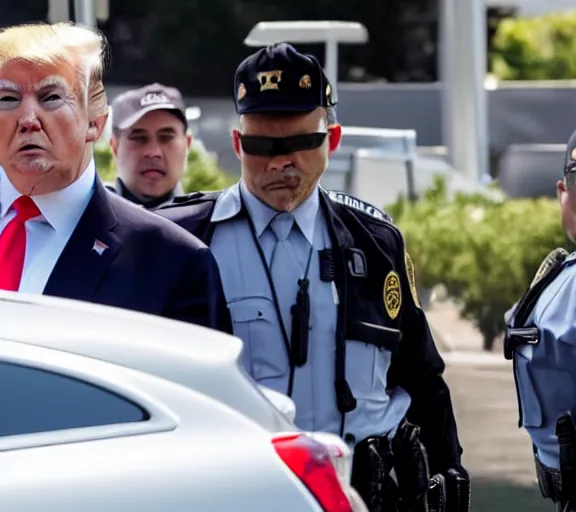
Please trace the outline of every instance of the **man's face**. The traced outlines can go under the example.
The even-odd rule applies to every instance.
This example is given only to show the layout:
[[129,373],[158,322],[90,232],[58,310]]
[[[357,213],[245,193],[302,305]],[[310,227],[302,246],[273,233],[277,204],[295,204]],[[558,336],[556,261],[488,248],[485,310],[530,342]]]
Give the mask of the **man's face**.
[[[248,114],[243,117],[243,132],[233,131],[234,148],[242,164],[242,175],[248,190],[265,203],[277,211],[292,211],[307,198],[318,183],[327,166],[329,153],[337,148],[341,135],[340,125],[327,126],[326,112],[319,108],[307,114],[274,115],[268,114]],[[277,143],[286,144],[286,149],[276,155],[256,154],[263,146]],[[303,135],[305,139],[289,139],[282,141],[271,141],[267,138],[283,138]],[[325,138],[321,136],[312,134],[326,134]],[[313,137],[307,141],[306,136]],[[316,144],[312,141],[316,136]],[[291,147],[297,149],[292,152]]]
[[187,156],[191,141],[191,136],[187,134],[184,124],[176,115],[164,110],[156,110],[148,113],[130,128],[123,131],[117,136],[112,137],[111,146],[117,161],[117,165],[119,176],[131,192],[139,198],[145,200],[161,197],[173,191],[181,178],[186,165]]
[[86,168],[91,157],[91,146],[87,144],[98,139],[104,126],[106,115],[90,123],[73,66],[65,64],[60,66],[36,65],[20,60],[13,60],[0,67],[0,163],[13,185],[21,194],[44,194],[65,188],[76,180]]

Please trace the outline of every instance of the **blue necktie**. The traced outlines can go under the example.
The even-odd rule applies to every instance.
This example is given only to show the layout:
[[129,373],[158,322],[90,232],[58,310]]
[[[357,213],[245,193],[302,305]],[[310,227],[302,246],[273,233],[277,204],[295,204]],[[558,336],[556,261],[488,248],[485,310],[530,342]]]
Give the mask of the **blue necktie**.
[[270,269],[280,308],[284,324],[289,340],[291,335],[291,306],[294,304],[298,289],[298,280],[302,277],[300,268],[294,248],[289,239],[289,236],[294,226],[294,217],[288,213],[284,212],[275,216],[269,225],[270,228],[276,236],[277,242],[272,254]]

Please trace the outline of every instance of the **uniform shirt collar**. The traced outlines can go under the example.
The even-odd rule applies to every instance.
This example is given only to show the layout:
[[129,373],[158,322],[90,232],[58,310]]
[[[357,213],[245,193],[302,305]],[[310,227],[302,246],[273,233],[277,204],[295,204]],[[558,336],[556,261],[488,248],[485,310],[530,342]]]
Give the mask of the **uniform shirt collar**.
[[[92,196],[96,175],[95,165],[92,159],[87,168],[80,178],[64,189],[46,194],[33,196],[33,200],[41,212],[44,220],[57,232],[68,232],[74,229]],[[4,218],[13,203],[21,194],[17,191],[8,178],[4,170],[0,168],[0,219]]]
[[[211,222],[220,222],[234,217],[240,213],[242,206],[242,198],[254,225],[256,235],[260,237],[272,219],[278,212],[266,205],[250,192],[241,179],[237,184],[225,190],[217,199],[211,218]],[[308,242],[313,246],[316,215],[319,210],[319,187],[316,187],[310,195],[293,213],[295,220]]]

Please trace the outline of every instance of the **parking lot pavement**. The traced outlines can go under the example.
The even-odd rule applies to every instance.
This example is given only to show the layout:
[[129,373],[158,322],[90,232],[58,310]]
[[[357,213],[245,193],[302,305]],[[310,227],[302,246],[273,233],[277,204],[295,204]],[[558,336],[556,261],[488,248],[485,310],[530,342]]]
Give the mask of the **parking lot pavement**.
[[553,504],[541,497],[536,481],[530,442],[526,432],[517,428],[517,400],[510,364],[497,354],[454,352],[443,354],[447,365],[445,376],[450,387],[457,418],[461,443],[464,449],[463,462],[472,475],[472,512],[541,512],[553,510]]

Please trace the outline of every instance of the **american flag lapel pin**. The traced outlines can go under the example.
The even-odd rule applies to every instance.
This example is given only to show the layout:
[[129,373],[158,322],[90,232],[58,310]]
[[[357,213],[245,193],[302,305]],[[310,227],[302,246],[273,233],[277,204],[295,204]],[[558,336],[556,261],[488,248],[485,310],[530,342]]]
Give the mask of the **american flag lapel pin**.
[[108,246],[104,243],[97,239],[96,239],[93,246],[92,251],[95,251],[98,255],[102,255],[107,248],[108,250]]

